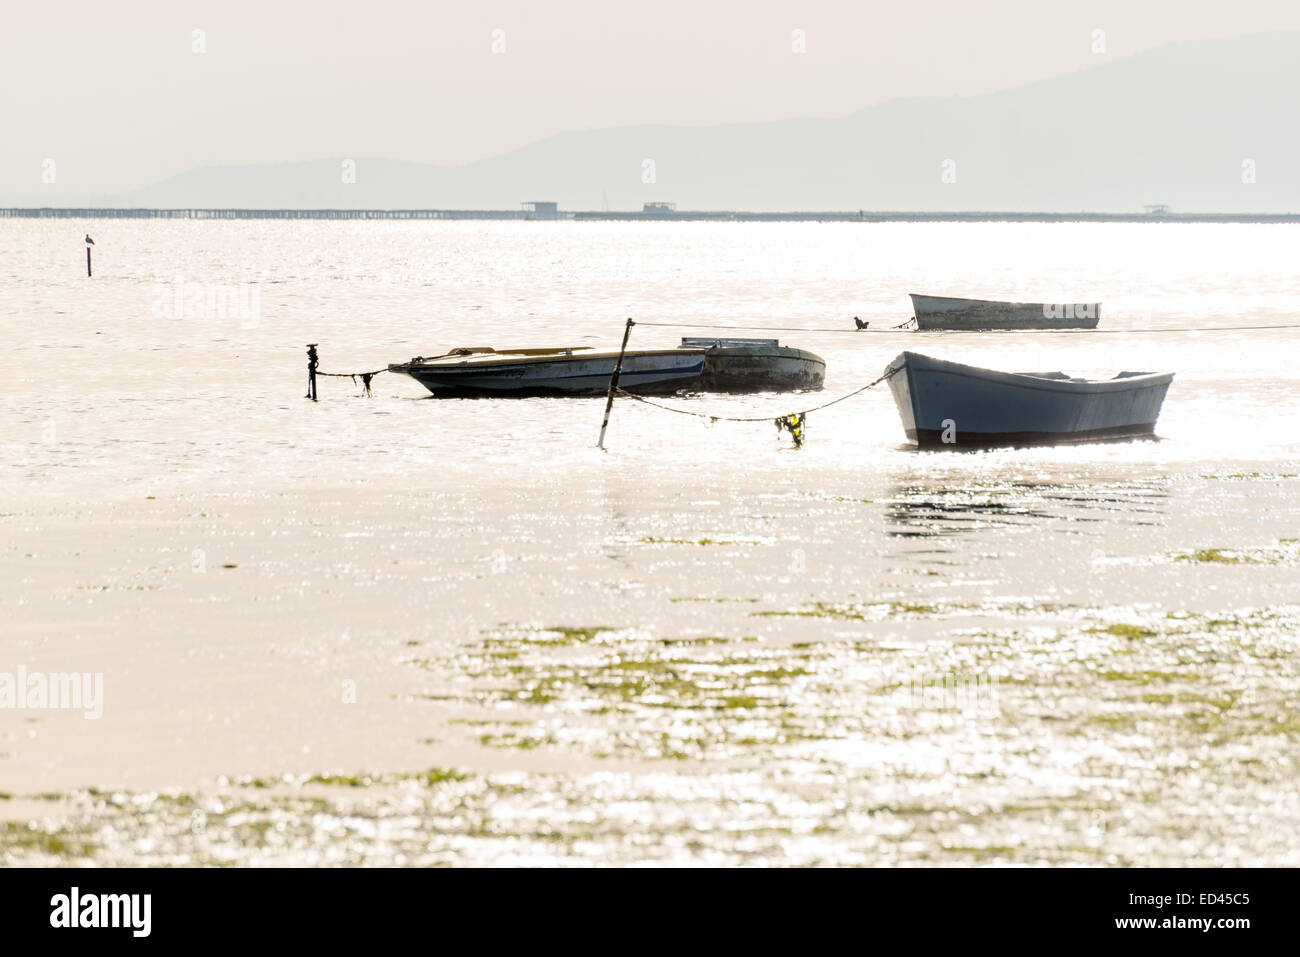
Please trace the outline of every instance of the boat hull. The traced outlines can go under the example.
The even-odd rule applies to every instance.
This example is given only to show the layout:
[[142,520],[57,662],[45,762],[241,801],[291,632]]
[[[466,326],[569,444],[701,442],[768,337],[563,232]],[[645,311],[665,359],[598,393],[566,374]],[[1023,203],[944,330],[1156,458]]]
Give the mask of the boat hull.
[[1100,317],[1100,303],[1034,303],[1002,302],[911,294],[917,329],[923,331],[975,331],[1015,329],[1092,329],[1098,325]]
[[[389,366],[390,371],[409,375],[436,396],[456,397],[511,396],[577,396],[606,394],[617,358],[618,352],[510,357],[498,355],[426,362],[414,362]],[[619,385],[622,390],[638,393],[668,393],[692,385],[699,379],[704,367],[704,356],[702,351],[661,350],[629,352],[624,356]]]
[[1072,379],[1060,373],[1026,374],[999,372],[904,352],[887,367],[890,385],[906,435],[921,448],[979,448],[1124,440],[1151,437],[1173,374],[1122,373],[1111,380]]
[[824,386],[825,362],[820,356],[800,349],[779,345],[778,340],[757,340],[686,338],[681,341],[684,348],[705,350],[705,363],[697,387],[700,391],[738,393],[772,391],[802,391],[819,390]]

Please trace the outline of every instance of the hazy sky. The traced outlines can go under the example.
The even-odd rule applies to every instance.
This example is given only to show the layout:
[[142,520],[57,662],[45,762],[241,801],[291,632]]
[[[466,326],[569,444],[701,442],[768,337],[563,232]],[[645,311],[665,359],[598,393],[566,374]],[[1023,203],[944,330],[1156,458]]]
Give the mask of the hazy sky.
[[[648,123],[706,124],[842,114],[899,96],[978,94],[1061,74],[1179,40],[1300,28],[1300,4],[1292,0],[1091,0],[1082,3],[1045,0],[892,0],[888,3],[857,0],[650,0],[638,4],[591,0],[450,2],[363,0],[177,2],[173,0],[6,3],[0,40],[0,189],[52,193],[41,185],[42,160],[56,160],[58,191],[121,190],[142,186],[195,166],[353,156],[452,164],[492,155],[564,130]],[[1105,30],[1105,53],[1094,52],[1094,30]],[[194,53],[196,29],[206,51]],[[794,51],[801,30],[806,52]]]

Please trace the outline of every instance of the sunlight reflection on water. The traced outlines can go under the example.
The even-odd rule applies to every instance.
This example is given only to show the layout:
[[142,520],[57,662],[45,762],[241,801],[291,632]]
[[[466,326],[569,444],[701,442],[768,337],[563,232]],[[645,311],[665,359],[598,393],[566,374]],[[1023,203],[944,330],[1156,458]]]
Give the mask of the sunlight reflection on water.
[[[1300,566],[1300,330],[1157,334],[1158,329],[1300,322],[1296,240],[1287,226],[96,222],[96,278],[78,275],[82,222],[0,220],[0,318],[12,360],[1,417],[4,556],[21,585],[0,607],[28,653],[76,655],[108,673],[123,710],[84,737],[43,729],[62,771],[17,743],[6,761],[26,794],[65,788],[66,830],[104,862],[170,861],[429,863],[441,861],[1300,863],[1285,830],[1295,814],[1296,568]],[[908,450],[889,391],[880,388],[809,417],[807,446],[796,452],[768,424],[712,424],[619,401],[604,454],[594,448],[602,400],[434,401],[411,381],[383,374],[367,400],[349,379],[323,379],[319,404],[304,403],[306,342],[319,342],[325,371],[368,370],[456,345],[616,345],[625,316],[661,322],[795,325],[811,331],[779,335],[828,359],[824,394],[675,397],[668,403],[728,415],[768,415],[817,404],[874,378],[902,348],[995,368],[1106,374],[1135,369],[1176,372],[1154,442],[955,454]],[[907,318],[907,291],[1103,303],[1101,334],[827,333],[862,315],[878,328]],[[180,288],[257,283],[258,316],[160,319],[154,308]],[[348,713],[302,674],[357,675],[369,693]],[[945,680],[998,678],[996,707],[966,714]],[[178,785],[186,799],[93,796],[78,786]],[[159,756],[138,743],[162,724],[190,746]],[[692,330],[641,326],[633,346],[670,345]],[[0,840],[0,851],[37,861],[44,844]],[[286,822],[280,844],[252,841],[264,821]],[[456,776],[403,777],[402,768],[456,766]],[[376,776],[345,788],[329,771]]]

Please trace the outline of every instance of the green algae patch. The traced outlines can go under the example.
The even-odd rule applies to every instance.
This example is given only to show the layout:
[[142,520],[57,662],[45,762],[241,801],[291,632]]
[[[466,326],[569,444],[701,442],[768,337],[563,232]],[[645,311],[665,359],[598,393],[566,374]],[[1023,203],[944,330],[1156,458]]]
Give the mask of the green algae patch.
[[412,773],[356,774],[318,774],[297,778],[293,776],[243,778],[236,781],[237,785],[261,790],[286,787],[300,788],[306,786],[317,786],[335,788],[381,788],[412,782],[428,787],[432,787],[445,783],[465,780],[468,775],[455,769],[433,768],[425,771]]
[[753,540],[726,540],[707,538],[693,539],[695,540],[651,537],[646,537],[638,540],[639,544],[673,545],[682,545],[706,547],[711,546],[729,546],[744,545],[757,546],[764,543]]
[[[473,686],[461,694],[460,703],[486,707],[489,713],[473,720],[478,745],[529,751],[544,747],[577,749],[597,757],[706,758],[747,749],[760,751],[772,743],[812,736],[817,718],[808,714],[799,728],[783,727],[784,714],[798,712],[795,703],[819,684],[819,661],[829,653],[821,648],[770,648],[751,636],[654,636],[630,630],[609,631],[596,640],[559,646],[538,641],[516,628],[486,635],[475,646],[442,663],[444,668],[455,667]],[[506,640],[520,654],[506,660],[493,653]],[[524,715],[534,708],[545,713],[531,722]]]
[[73,859],[88,858],[96,852],[99,844],[86,835],[70,834],[57,830],[47,830],[32,822],[10,821],[0,821],[0,861],[6,861],[12,856],[25,856],[31,853],[59,858],[66,861]]
[[760,600],[756,598],[699,597],[684,597],[672,597],[668,600],[673,603],[701,603],[724,604],[728,603],[747,604],[755,604]]
[[527,628],[504,632],[492,632],[484,643],[499,652],[534,647],[569,647],[600,641],[617,634],[622,630],[611,626],[580,626],[554,625],[540,628]]
[[1272,473],[1255,471],[1251,472],[1231,473],[1219,475],[1215,474],[1200,476],[1206,480],[1221,481],[1250,481],[1290,479],[1300,477],[1294,473]]
[[1191,563],[1229,565],[1292,565],[1300,563],[1300,540],[1292,538],[1278,538],[1273,545],[1248,548],[1230,548],[1211,547],[1176,553],[1171,556],[1172,561],[1183,563]]
[[1189,552],[1181,553],[1174,555],[1174,561],[1185,562],[1231,564],[1256,564],[1257,560],[1238,552],[1217,548],[1205,548]]
[[549,735],[531,735],[524,733],[484,733],[479,736],[479,741],[483,746],[493,748],[511,748],[521,750],[533,750],[545,745],[559,743]]
[[557,636],[549,643],[573,644],[591,641],[601,634],[615,630],[606,626],[575,627],[571,626],[551,626],[544,630],[547,634]]
[[1107,670],[1097,672],[1097,677],[1107,681],[1129,682],[1143,684],[1184,680],[1189,676],[1183,673],[1151,670],[1152,671],[1131,672]]
[[303,783],[307,785],[320,785],[332,787],[369,787],[384,784],[383,778],[366,775],[314,775],[307,778]]
[[1140,625],[1126,624],[1121,623],[1087,630],[1091,633],[1111,635],[1131,640],[1137,640],[1155,637],[1158,633],[1155,629]]
[[750,614],[754,617],[767,618],[817,618],[831,620],[873,622],[897,618],[916,618],[960,613],[980,608],[978,605],[953,603],[937,604],[901,601],[865,602],[827,602],[817,601],[796,609],[755,611]]
[[1273,626],[1280,619],[1278,614],[1263,610],[1252,610],[1246,613],[1231,614],[1202,615],[1183,613],[1170,613],[1167,619],[1181,623],[1177,633],[1195,634],[1206,633],[1214,634],[1223,631],[1252,631]]
[[932,615],[940,613],[941,610],[939,606],[931,604],[920,604],[901,602],[895,602],[891,604],[891,612],[896,614],[913,615]]

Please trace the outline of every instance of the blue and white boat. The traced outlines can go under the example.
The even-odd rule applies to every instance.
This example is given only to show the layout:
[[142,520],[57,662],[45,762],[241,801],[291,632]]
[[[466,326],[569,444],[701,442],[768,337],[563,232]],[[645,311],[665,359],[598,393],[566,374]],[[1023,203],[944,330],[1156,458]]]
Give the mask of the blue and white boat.
[[[436,396],[492,396],[593,395],[606,393],[619,353],[615,351],[593,351],[587,347],[497,350],[485,346],[456,349],[449,354],[430,359],[417,357],[405,363],[389,365],[388,371],[409,375]],[[628,350],[623,358],[619,387],[629,392],[672,392],[698,381],[705,364],[705,349]]]
[[1152,436],[1173,373],[1122,372],[1110,379],[1077,379],[1060,372],[1038,373],[1010,373],[979,368],[904,351],[885,370],[907,436],[921,448],[958,448],[1087,442]]

